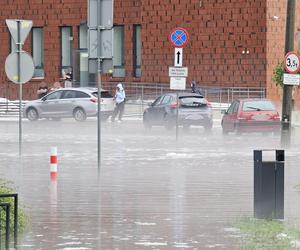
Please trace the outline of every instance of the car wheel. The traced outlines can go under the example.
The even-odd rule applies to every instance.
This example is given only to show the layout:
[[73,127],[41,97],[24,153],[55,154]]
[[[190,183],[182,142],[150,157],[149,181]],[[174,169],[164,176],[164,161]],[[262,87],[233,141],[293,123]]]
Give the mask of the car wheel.
[[152,126],[150,122],[145,113],[144,112],[143,119],[143,124],[145,129],[147,130],[151,130]]
[[166,116],[164,120],[165,124],[165,128],[168,130],[170,130],[174,129],[175,125],[174,121],[171,119],[167,117],[169,116]]
[[190,125],[186,124],[184,125],[183,126],[183,130],[186,132],[188,132],[190,128]]
[[222,128],[222,134],[224,135],[228,135],[228,133],[229,133],[226,129]]
[[214,123],[210,122],[204,125],[205,132],[206,131],[207,132],[211,132],[213,125],[213,124]]
[[235,134],[237,135],[241,135],[242,134],[240,130],[239,131],[239,126],[236,124],[235,123],[234,130]]
[[106,122],[108,120],[109,116],[110,115],[101,115],[101,120],[102,122]]
[[85,121],[87,117],[85,111],[81,108],[76,108],[73,113],[73,116],[76,121]]
[[34,121],[38,120],[39,116],[37,110],[34,108],[29,108],[27,112],[27,116],[28,120],[33,121]]

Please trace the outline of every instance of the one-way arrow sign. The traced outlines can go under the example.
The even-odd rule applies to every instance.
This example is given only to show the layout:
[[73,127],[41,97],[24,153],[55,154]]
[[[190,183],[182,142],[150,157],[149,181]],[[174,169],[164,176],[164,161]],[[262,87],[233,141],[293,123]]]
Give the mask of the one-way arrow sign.
[[175,48],[174,62],[174,66],[177,67],[182,67],[183,55],[183,49],[181,48]]

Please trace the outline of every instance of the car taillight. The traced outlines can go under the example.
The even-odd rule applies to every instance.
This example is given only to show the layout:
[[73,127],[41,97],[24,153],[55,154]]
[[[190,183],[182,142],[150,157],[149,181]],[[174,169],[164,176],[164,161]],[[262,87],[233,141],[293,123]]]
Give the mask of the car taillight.
[[98,102],[97,98],[91,98],[90,101],[94,103],[97,103]]
[[[176,109],[177,108],[177,103],[175,102],[174,102],[170,104],[170,108],[172,109]],[[180,105],[178,102],[179,106],[178,104],[178,107],[180,107]]]
[[280,120],[280,117],[278,112],[277,114],[276,114],[271,118],[274,120]]

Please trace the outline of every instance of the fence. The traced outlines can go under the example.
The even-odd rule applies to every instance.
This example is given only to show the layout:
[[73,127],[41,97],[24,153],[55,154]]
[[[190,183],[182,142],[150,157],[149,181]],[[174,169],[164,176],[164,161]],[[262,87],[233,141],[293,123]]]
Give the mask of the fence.
[[[168,84],[156,83],[141,83],[123,82],[126,92],[126,99],[128,100],[126,103],[125,115],[132,116],[141,116],[144,110],[147,105],[147,103],[151,102],[160,95],[166,93],[175,92],[174,90],[170,90]],[[265,88],[241,87],[222,88],[220,87],[205,87],[205,86],[198,89],[212,104],[213,102],[213,107],[223,109],[227,107],[233,100],[243,98],[266,98],[266,92]],[[11,101],[7,99],[0,96],[0,117],[6,116],[18,116],[19,108],[19,100]],[[114,94],[116,85],[116,83],[108,82],[104,82],[101,87]],[[23,106],[28,101],[23,101]],[[94,84],[88,84],[92,86],[96,84]]]
[[[266,98],[266,89],[257,87],[212,87],[204,86],[198,89],[209,101],[214,102],[225,103],[230,104],[233,100],[243,98]],[[165,93],[175,92],[174,90],[170,90],[169,84],[155,83],[134,83],[124,82],[124,87],[126,91],[127,98],[131,100],[152,100],[161,95]],[[114,94],[116,83],[106,82],[102,84],[103,88],[107,89]],[[190,91],[189,89],[186,91]]]
[[[4,210],[5,214],[5,249],[9,249],[10,237],[10,216],[11,204],[7,198],[13,198],[13,204],[14,224],[14,228],[13,226],[14,232],[14,245],[15,249],[17,245],[18,229],[18,194],[14,193],[15,194],[0,194],[0,210],[1,208]],[[1,219],[3,218],[0,218],[0,249],[2,249],[1,244],[2,237],[1,226]],[[4,203],[3,201],[4,198]]]

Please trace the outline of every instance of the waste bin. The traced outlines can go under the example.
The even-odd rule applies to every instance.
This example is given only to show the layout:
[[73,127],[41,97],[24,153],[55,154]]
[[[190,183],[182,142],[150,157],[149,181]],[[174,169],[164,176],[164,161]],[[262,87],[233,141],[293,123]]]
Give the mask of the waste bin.
[[[284,219],[284,157],[284,150],[254,150],[254,217],[261,219]],[[270,160],[270,156],[273,157],[276,159],[274,160]]]

